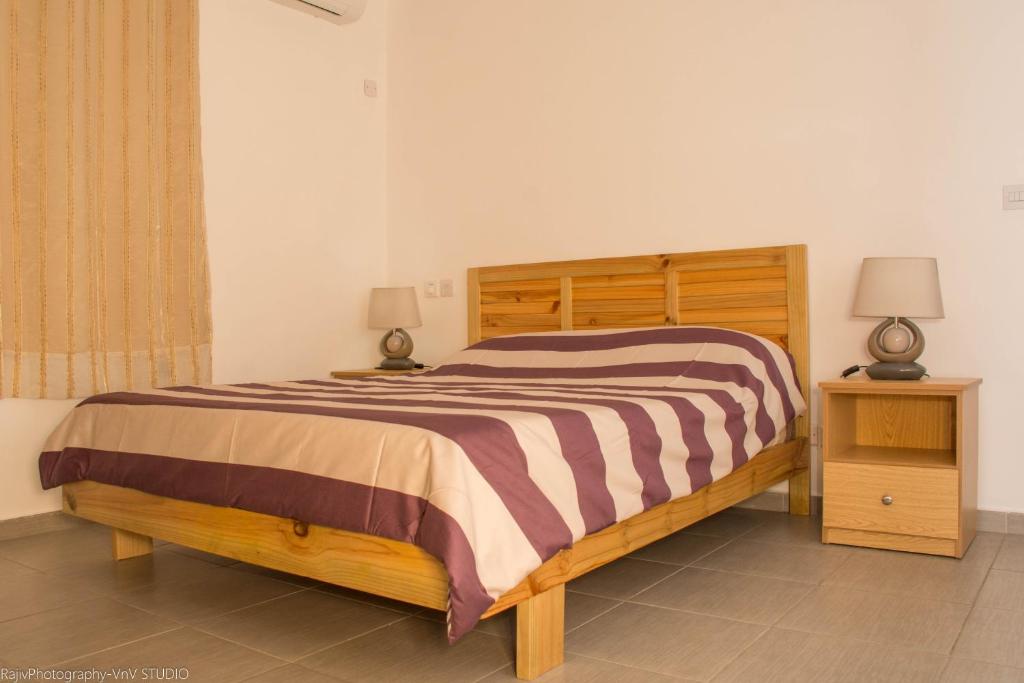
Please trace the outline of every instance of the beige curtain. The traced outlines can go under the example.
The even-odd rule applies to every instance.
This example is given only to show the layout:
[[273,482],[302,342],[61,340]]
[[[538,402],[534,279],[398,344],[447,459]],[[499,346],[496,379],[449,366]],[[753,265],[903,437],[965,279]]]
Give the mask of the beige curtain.
[[103,392],[209,380],[211,330],[200,155],[196,0],[0,0],[0,289],[0,396],[62,398]]

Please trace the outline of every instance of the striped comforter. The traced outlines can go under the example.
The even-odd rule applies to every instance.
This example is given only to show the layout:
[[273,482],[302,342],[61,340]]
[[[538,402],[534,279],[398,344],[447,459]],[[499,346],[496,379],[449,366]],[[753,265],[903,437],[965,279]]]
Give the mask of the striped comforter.
[[454,640],[472,628],[490,604],[558,551],[584,536],[673,498],[685,496],[732,472],[763,448],[784,440],[788,423],[805,409],[789,356],[776,344],[749,334],[715,328],[673,327],[612,331],[525,334],[490,339],[466,349],[432,371],[417,376],[178,387],[98,395],[81,402],[55,431],[40,458],[41,483],[47,488],[86,479],[180,499],[251,510],[418,544],[443,562],[450,577],[449,637]]

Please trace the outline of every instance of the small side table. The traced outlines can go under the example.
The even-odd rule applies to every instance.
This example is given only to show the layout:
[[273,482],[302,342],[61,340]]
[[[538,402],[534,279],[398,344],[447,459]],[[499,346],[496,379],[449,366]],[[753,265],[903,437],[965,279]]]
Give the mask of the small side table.
[[823,413],[823,542],[962,557],[975,536],[978,456],[978,397],[981,378],[928,378],[914,381],[892,381],[861,379],[820,382]]
[[331,371],[331,377],[341,379],[380,376],[394,376],[420,374],[425,371],[424,369],[402,370],[388,370],[372,368],[368,369],[344,370]]

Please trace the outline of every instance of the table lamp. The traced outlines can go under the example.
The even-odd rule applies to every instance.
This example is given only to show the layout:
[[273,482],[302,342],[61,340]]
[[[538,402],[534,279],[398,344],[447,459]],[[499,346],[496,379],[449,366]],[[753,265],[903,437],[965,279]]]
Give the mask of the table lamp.
[[868,340],[869,353],[879,361],[866,368],[867,375],[873,379],[900,380],[916,380],[926,375],[926,369],[915,361],[924,351],[924,338],[920,329],[909,318],[944,318],[944,313],[936,258],[921,258],[880,257],[882,258],[864,258],[852,314],[861,317],[879,317],[886,318],[872,332]]
[[373,288],[371,292],[368,317],[368,327],[372,329],[384,329],[388,330],[380,342],[380,351],[385,357],[379,367],[388,370],[412,370],[416,363],[409,357],[413,349],[413,344],[410,334],[404,329],[422,326],[415,287],[399,287]]

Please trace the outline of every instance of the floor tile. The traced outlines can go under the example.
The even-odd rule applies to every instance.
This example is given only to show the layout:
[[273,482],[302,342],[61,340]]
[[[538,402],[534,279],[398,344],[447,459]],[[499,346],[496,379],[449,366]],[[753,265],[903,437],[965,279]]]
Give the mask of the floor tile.
[[1024,573],[998,570],[990,571],[978,597],[976,605],[982,607],[988,607],[1024,611]]
[[40,571],[12,561],[0,559],[0,582],[11,577],[28,575],[38,573]]
[[112,559],[111,538],[109,531],[94,531],[83,527],[64,531],[53,532],[18,538],[0,542],[0,558],[9,559],[26,566],[45,571],[91,559]]
[[79,588],[75,583],[41,573],[35,573],[7,577],[0,581],[0,622],[11,620],[97,597],[95,593]]
[[245,683],[338,683],[339,679],[330,677],[295,664],[291,664],[280,668],[271,670],[246,680]]
[[[599,660],[568,654],[564,665],[536,679],[536,683],[669,683],[679,679]],[[483,683],[513,682],[518,680],[512,665],[483,679]]]
[[772,514],[754,510],[730,509],[711,516],[685,528],[685,533],[726,538],[732,539],[742,535],[761,525],[765,516]]
[[856,638],[889,645],[915,648],[943,654],[949,653],[970,610],[968,605],[895,595],[888,595],[833,586],[822,586],[815,589],[777,624],[783,628]]
[[235,559],[209,553],[185,546],[168,543],[161,548],[163,550],[194,558],[219,566],[231,566],[239,563]]
[[993,563],[995,558],[998,554],[1006,537],[1004,534],[978,531],[975,538],[970,545],[961,562],[981,564],[990,567]]
[[764,513],[761,524],[743,536],[745,540],[802,545],[821,546],[822,520],[821,516],[811,516],[791,515],[787,513]]
[[313,591],[306,591],[277,599],[195,624],[200,630],[288,661],[296,660],[404,617],[399,613]]
[[811,584],[690,567],[634,597],[633,602],[649,604],[743,621],[769,625],[776,621],[812,589]]
[[107,670],[114,668],[140,668],[139,681],[144,679],[147,668],[179,670],[187,669],[189,683],[232,683],[245,680],[259,673],[281,667],[280,661],[241,646],[186,627],[77,659],[65,664],[66,668]]
[[1024,669],[1011,668],[990,663],[964,659],[954,658],[949,661],[941,679],[944,683],[1024,683]]
[[106,598],[99,598],[0,623],[0,652],[15,666],[47,666],[152,635],[177,628],[178,625],[166,619],[141,611]]
[[1004,512],[977,510],[976,523],[977,530],[982,531],[989,531],[999,533],[1006,533],[1008,515]]
[[116,599],[144,610],[186,623],[193,623],[302,590],[296,586],[259,576],[238,572],[232,572],[226,568],[220,568],[198,580],[173,583],[159,583],[118,594]]
[[695,562],[693,566],[814,583],[818,583],[828,577],[845,561],[849,554],[848,550],[831,546],[810,547],[751,541],[741,538]]
[[625,603],[567,635],[565,648],[570,652],[667,675],[706,681],[739,654],[764,631],[764,627],[713,617],[648,606]]
[[623,603],[618,601],[595,596],[566,591],[565,626],[567,632],[575,629]]
[[823,582],[827,585],[838,585],[865,590],[971,604],[977,596],[999,547],[1000,538],[986,534],[978,536],[964,560],[919,554],[858,548],[850,549],[850,558]]
[[959,657],[1024,668],[1024,612],[978,607],[974,607],[965,625],[953,653],[955,657]]
[[448,645],[443,625],[420,619],[409,617],[361,637],[343,643],[301,660],[301,665],[335,677],[355,682],[370,681],[415,681],[423,683],[438,682],[474,681],[511,663],[513,659],[514,647],[509,640],[475,632],[467,634],[452,645]]
[[574,591],[614,599],[626,599],[648,588],[679,570],[678,566],[625,557],[590,572],[568,583],[567,588]]
[[694,535],[683,532],[678,532],[632,553],[629,557],[680,565],[688,565],[728,543],[727,539],[716,537]]
[[776,629],[772,629],[745,651],[715,678],[715,682],[745,682],[756,683],[782,681],[811,681],[818,683],[829,681],[845,681],[851,683],[870,681],[931,682],[937,679],[947,659],[929,653],[903,649],[846,638]]
[[997,556],[993,564],[994,569],[1024,572],[1024,535],[1007,535]]
[[83,559],[77,563],[59,566],[50,573],[75,583],[85,590],[112,595],[118,594],[158,583],[167,584],[185,581],[194,581],[211,576],[218,568],[200,560],[169,552],[158,550],[152,554],[115,562],[112,557]]
[[251,564],[243,562],[239,562],[229,566],[231,571],[239,571],[263,576],[299,586],[306,587],[317,587],[322,583],[314,579]]

